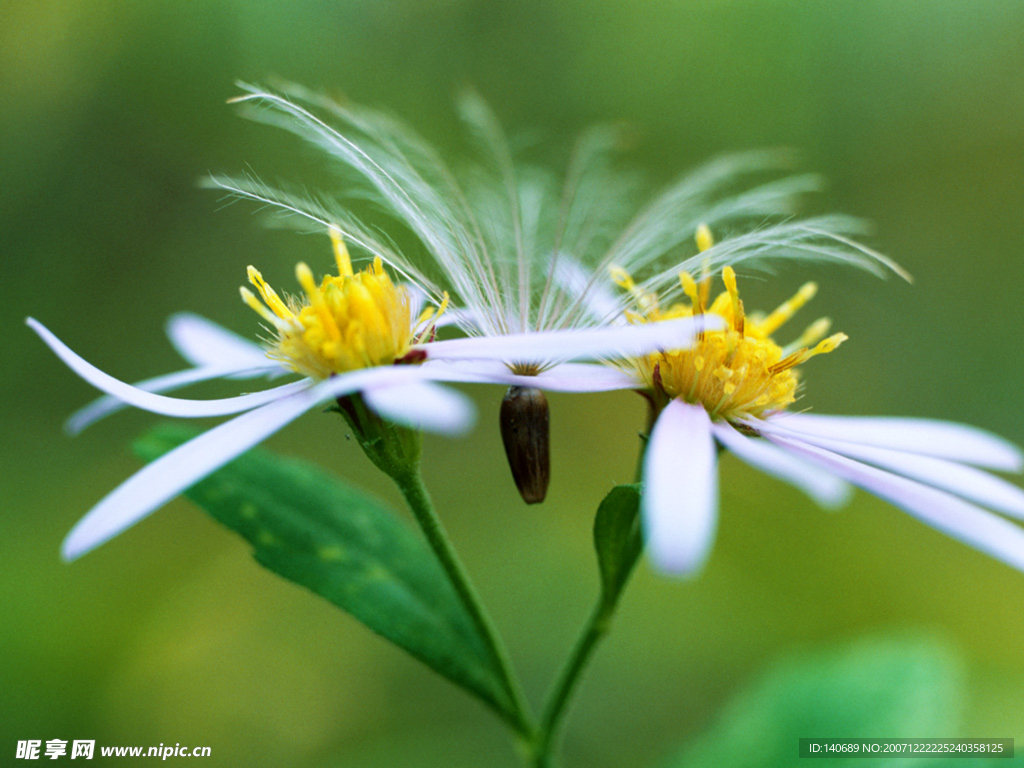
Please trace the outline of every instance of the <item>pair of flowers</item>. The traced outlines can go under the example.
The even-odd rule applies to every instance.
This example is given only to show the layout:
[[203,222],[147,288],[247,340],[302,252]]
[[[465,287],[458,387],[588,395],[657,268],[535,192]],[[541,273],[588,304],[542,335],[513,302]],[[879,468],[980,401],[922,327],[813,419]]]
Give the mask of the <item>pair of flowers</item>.
[[[683,574],[699,570],[713,541],[717,509],[717,446],[799,488],[826,507],[842,504],[854,484],[1016,568],[1024,569],[1024,531],[989,510],[1024,519],[1024,492],[980,468],[1017,472],[1024,462],[1020,449],[993,435],[962,425],[927,420],[821,416],[786,411],[798,394],[797,366],[816,354],[829,353],[846,338],[818,320],[787,346],[771,337],[816,291],[812,283],[768,315],[748,315],[739,296],[734,266],[780,257],[841,261],[877,271],[899,267],[848,238],[851,222],[841,217],[763,224],[767,218],[789,215],[794,195],[814,184],[808,176],[775,181],[723,196],[740,175],[765,170],[766,156],[751,155],[719,161],[685,177],[638,210],[624,211],[626,182],[607,162],[615,137],[601,130],[584,135],[571,158],[561,190],[536,170],[515,167],[496,121],[477,97],[463,99],[463,113],[490,161],[460,183],[424,141],[392,119],[292,88],[288,98],[252,88],[240,101],[258,107],[255,117],[283,126],[326,151],[363,182],[378,205],[414,233],[445,279],[441,286],[339,205],[290,195],[253,179],[215,180],[217,186],[318,225],[332,236],[338,274],[317,281],[304,264],[295,271],[303,294],[283,300],[251,266],[243,300],[261,315],[272,338],[264,349],[193,315],[178,315],[169,323],[169,338],[193,368],[130,386],[84,362],[34,319],[27,322],[74,371],[107,395],[71,418],[73,432],[125,405],[179,417],[237,415],[144,468],[97,504],[68,536],[62,553],[75,559],[138,521],[197,481],[315,406],[357,393],[381,418],[432,431],[461,432],[473,423],[468,401],[441,382],[476,382],[573,392],[639,389],[651,402],[652,424],[644,461],[643,522],[651,558],[662,570]],[[299,381],[224,400],[186,400],[162,394],[188,384],[223,377],[240,379],[299,374]],[[734,229],[750,219],[760,224],[715,244],[705,223]],[[345,240],[372,257],[367,269],[354,271]],[[437,341],[438,328],[455,323],[467,337]],[[696,235],[697,253],[681,262],[671,256]],[[721,269],[726,290],[712,300],[710,273]],[[393,284],[384,264],[404,278]],[[460,306],[447,310],[449,289]],[[609,273],[623,290],[606,288]],[[650,275],[638,285],[630,274]]]

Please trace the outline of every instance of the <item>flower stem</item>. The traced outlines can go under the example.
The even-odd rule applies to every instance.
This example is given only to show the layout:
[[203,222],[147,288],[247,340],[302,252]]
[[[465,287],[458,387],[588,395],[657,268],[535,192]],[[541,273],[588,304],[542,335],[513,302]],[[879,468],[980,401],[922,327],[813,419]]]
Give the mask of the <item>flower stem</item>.
[[392,475],[431,547],[451,582],[494,662],[509,700],[509,709],[499,712],[524,742],[531,743],[535,736],[535,726],[506,650],[464,567],[458,557],[434,508],[417,464]]
[[[553,758],[551,754],[559,728],[567,711],[567,706],[581,678],[583,672],[600,642],[609,631],[621,592],[612,598],[602,593],[599,598],[573,649],[547,699],[534,746],[534,768],[553,768]],[[635,483],[642,482],[644,461],[648,440],[660,409],[652,399],[648,407],[646,432],[640,435],[641,442],[635,473]]]
[[599,642],[608,632],[615,606],[602,601],[598,602],[586,624],[549,695],[544,710],[534,749],[534,768],[550,768],[552,764],[551,751],[562,721],[567,711],[567,706],[579,682],[583,672]]

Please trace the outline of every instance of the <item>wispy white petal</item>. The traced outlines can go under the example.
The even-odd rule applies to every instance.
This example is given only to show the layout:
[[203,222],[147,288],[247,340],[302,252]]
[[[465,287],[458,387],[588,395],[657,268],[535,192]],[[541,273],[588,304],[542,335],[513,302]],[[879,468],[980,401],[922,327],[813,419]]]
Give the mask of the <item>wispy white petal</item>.
[[368,405],[381,416],[388,420],[417,429],[453,434],[463,433],[471,428],[475,420],[475,411],[470,400],[456,391],[427,382],[395,386],[367,388],[363,392],[363,396]]
[[715,423],[713,427],[714,436],[724,447],[748,464],[796,487],[823,506],[833,508],[846,504],[851,496],[850,486],[839,478],[779,448],[767,441],[748,437],[726,423]]
[[718,315],[706,315],[696,318],[687,318],[625,327],[584,329],[516,334],[438,341],[422,347],[432,360],[498,360],[504,362],[539,362],[593,358],[637,357],[661,349],[679,349],[688,347],[697,333],[724,327],[724,321]]
[[554,282],[565,294],[575,297],[579,308],[588,320],[595,323],[604,323],[609,322],[614,325],[620,325],[626,322],[622,316],[623,300],[610,289],[610,280],[599,280],[593,270],[586,269],[579,260],[566,253],[560,253],[555,263],[553,275]]
[[[194,368],[163,375],[132,384],[132,386],[147,392],[157,393],[173,391],[191,384],[221,378],[250,378],[268,373],[267,362],[262,367],[254,369],[245,369],[217,367],[206,367]],[[73,413],[65,423],[65,430],[74,436],[94,423],[128,406],[124,401],[110,395],[104,395]]]
[[182,357],[197,366],[235,366],[241,368],[257,366],[263,364],[275,368],[281,367],[267,359],[265,350],[258,345],[200,316],[190,313],[177,313],[169,318],[165,329],[172,344]]
[[71,531],[63,544],[62,553],[66,559],[72,560],[95,548],[142,519],[189,487],[269,436],[310,409],[329,400],[367,388],[392,384],[401,386],[415,382],[420,375],[418,369],[411,367],[390,367],[361,370],[312,385],[307,384],[305,389],[258,408],[211,429],[146,466],[101,500]]
[[633,377],[623,372],[601,364],[574,363],[563,363],[534,376],[514,375],[505,364],[494,361],[462,361],[451,363],[444,361],[428,362],[423,367],[429,375],[437,380],[455,382],[501,384],[511,386],[532,387],[548,391],[569,392],[599,392],[638,388],[638,384]]
[[780,427],[773,419],[757,423],[756,428],[760,431],[800,440],[850,458],[867,462],[949,492],[996,510],[1024,520],[1024,491],[1009,482],[975,468],[943,459],[861,444],[802,434]]
[[885,417],[855,417],[811,414],[781,414],[772,418],[774,422],[805,435],[813,435],[955,460],[999,470],[1020,471],[1024,465],[1024,454],[1019,447],[1000,437],[972,426],[957,423],[926,419]]
[[232,398],[208,400],[193,400],[174,398],[152,393],[132,386],[103,372],[73,352],[42,325],[32,318],[28,318],[26,322],[74,372],[94,386],[130,405],[152,412],[175,417],[207,417],[227,415],[252,409],[302,390],[309,386],[308,379],[255,393]]
[[702,566],[709,553],[716,529],[718,499],[716,457],[710,419],[702,407],[674,400],[662,411],[652,431],[644,459],[644,489],[642,497],[642,512],[645,536],[652,561],[660,570],[683,575],[695,572]]
[[436,327],[440,328],[458,324],[459,328],[470,329],[479,332],[482,328],[478,313],[470,309],[456,308],[448,308],[436,322]]
[[947,493],[798,440],[773,435],[769,438],[778,445],[808,458],[852,483],[908,512],[923,522],[1024,572],[1024,530],[1008,521]]

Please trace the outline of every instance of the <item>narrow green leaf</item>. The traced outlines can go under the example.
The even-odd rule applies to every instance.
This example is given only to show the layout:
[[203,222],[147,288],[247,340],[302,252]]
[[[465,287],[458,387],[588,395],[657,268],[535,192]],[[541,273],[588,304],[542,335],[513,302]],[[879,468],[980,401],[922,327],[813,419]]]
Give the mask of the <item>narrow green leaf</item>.
[[[225,526],[242,535],[252,546],[255,559],[266,568],[320,595],[452,681],[478,696],[501,713],[509,713],[511,705],[483,642],[425,542],[375,500],[311,464],[254,449],[189,489],[184,495]],[[148,432],[135,443],[135,452],[149,462],[195,436],[196,432],[178,425],[163,425]]]
[[635,484],[615,486],[602,502],[596,514],[594,528],[594,542],[597,555],[602,587],[602,603],[607,609],[614,606],[627,582],[642,551],[642,534],[640,528],[639,506],[640,502],[640,486]]
[[[961,667],[946,647],[928,640],[915,639],[873,638],[840,649],[804,655],[775,666],[726,706],[712,729],[668,763],[664,768],[760,768],[778,766],[875,766],[883,768],[906,764],[928,768],[947,765],[947,760],[896,756],[889,758],[837,757],[821,760],[798,758],[800,738],[952,738],[965,736],[957,731],[961,693]],[[1008,761],[975,758],[949,760],[950,765],[1006,765]]]

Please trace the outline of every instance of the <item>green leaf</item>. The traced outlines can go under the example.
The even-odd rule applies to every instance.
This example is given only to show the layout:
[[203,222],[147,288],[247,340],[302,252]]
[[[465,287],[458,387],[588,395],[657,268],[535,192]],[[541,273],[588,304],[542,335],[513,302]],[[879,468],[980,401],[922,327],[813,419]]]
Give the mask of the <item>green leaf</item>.
[[639,514],[640,496],[640,486],[635,484],[615,486],[602,502],[596,514],[594,528],[594,543],[597,554],[602,587],[602,604],[607,609],[614,607],[632,572],[643,548]]
[[[299,460],[284,458],[263,450],[252,450],[189,489],[184,495],[225,526],[238,533],[252,545],[255,559],[266,568],[320,595],[453,682],[472,692],[501,713],[511,712],[510,701],[483,642],[426,543],[375,500],[320,469]],[[195,436],[197,432],[177,425],[162,425],[139,437],[134,446],[136,453],[149,462]]]
[[917,767],[1007,765],[1007,760],[977,758],[887,758],[839,757],[819,760],[799,758],[799,738],[952,738],[965,735],[957,732],[961,694],[961,671],[958,662],[944,646],[927,640],[874,638],[840,649],[803,656],[775,666],[723,710],[715,727],[666,764],[664,768],[745,768],[837,766],[891,768],[897,764]]

